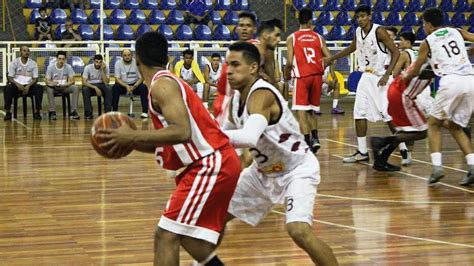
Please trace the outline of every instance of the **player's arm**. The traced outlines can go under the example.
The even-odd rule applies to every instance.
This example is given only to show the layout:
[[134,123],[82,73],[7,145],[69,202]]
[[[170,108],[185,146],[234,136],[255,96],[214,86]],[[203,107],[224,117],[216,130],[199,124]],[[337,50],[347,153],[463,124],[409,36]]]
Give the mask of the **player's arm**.
[[385,73],[378,83],[379,86],[384,86],[387,82],[400,56],[400,53],[398,49],[393,41],[390,37],[384,27],[378,27],[377,30],[378,41],[381,41],[390,52],[391,54],[391,58],[390,63]]
[[274,51],[266,49],[265,48],[264,57],[264,63],[263,68],[265,73],[269,78],[268,82],[272,84],[272,85],[276,85],[275,65]]
[[332,62],[345,57],[356,51],[356,38],[354,34],[354,37],[350,45],[343,50],[336,54],[330,57],[326,58],[324,58],[324,64],[326,65],[330,65]]
[[243,126],[243,128],[238,130],[232,130],[224,131],[228,136],[233,146],[238,148],[255,147],[258,141],[271,120],[272,114],[272,108],[276,101],[274,94],[269,89],[259,89],[254,91],[250,97],[247,104],[247,109],[249,113],[249,117]]
[[418,57],[412,70],[406,73],[403,77],[404,80],[408,80],[420,74],[420,70],[423,64],[425,64],[428,58],[429,48],[429,47],[426,40],[421,43],[419,51]]
[[294,49],[293,44],[293,35],[289,35],[286,42],[287,50],[287,64],[285,65],[284,74],[284,79],[287,81],[291,79],[291,72],[293,68]]
[[402,71],[404,68],[405,70],[407,66],[410,59],[408,52],[405,51],[400,54],[400,57],[397,62],[393,70],[393,77],[395,77],[399,75]]
[[474,42],[474,34],[467,31],[463,29],[458,29],[465,41]]
[[[327,46],[325,39],[323,37],[319,37],[321,38],[322,50],[324,58],[331,57],[331,53],[328,47]],[[330,73],[332,80],[334,84],[337,84],[338,81],[335,72],[334,66],[334,62],[333,60],[329,66],[330,68]]]

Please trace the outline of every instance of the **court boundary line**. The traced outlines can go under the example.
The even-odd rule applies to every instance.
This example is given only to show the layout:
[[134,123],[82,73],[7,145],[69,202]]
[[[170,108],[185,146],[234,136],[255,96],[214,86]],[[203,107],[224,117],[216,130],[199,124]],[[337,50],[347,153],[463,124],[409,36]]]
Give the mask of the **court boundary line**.
[[[438,182],[434,184],[430,184],[429,186],[432,187],[438,184],[439,185],[441,185],[459,190],[465,192],[470,193],[474,193],[474,190],[464,189],[464,188],[449,184],[442,182]],[[405,175],[426,181],[429,179],[413,174],[401,171],[394,171],[396,172],[392,172],[392,173]],[[354,164],[357,164],[369,166],[371,166],[373,165],[365,162],[358,162]],[[344,157],[339,155],[331,154],[331,156],[343,159]]]
[[416,201],[396,200],[374,199],[367,198],[351,197],[342,196],[326,194],[319,193],[318,192],[317,197],[321,197],[337,199],[344,200],[363,201],[372,202],[378,202],[395,203],[416,204],[474,204],[474,202],[460,202],[440,201],[433,201],[429,202],[425,201]]
[[[335,223],[334,223],[313,218],[313,221],[318,223],[337,227],[354,230],[355,231],[361,231],[369,233],[377,234],[382,235],[408,239],[413,240],[429,242],[438,244],[442,244],[462,247],[469,248],[474,248],[474,245],[465,244],[453,242],[438,240],[434,239],[417,237],[406,235],[392,233],[373,230],[359,227],[351,226]],[[272,212],[277,214],[284,215],[285,215],[285,213],[280,211],[272,210]]]
[[[33,129],[29,127],[25,124],[14,118],[12,118],[12,121],[17,123],[26,128],[27,129],[31,130]],[[6,113],[5,112],[0,110],[0,114],[3,114],[1,115],[6,116]]]
[[[358,148],[358,146],[356,145],[351,144],[334,140],[333,139],[325,138],[326,139],[321,139],[319,140],[323,140],[336,143],[341,144],[352,147]],[[467,171],[462,169],[451,167],[443,165],[442,167],[448,169],[460,172],[467,173]],[[430,165],[434,165],[433,164],[429,162],[416,159],[412,158],[412,160],[417,162],[426,164]],[[401,156],[397,155],[392,153],[391,156],[395,156],[396,157],[401,158]],[[373,150],[369,148],[368,148],[368,150]]]

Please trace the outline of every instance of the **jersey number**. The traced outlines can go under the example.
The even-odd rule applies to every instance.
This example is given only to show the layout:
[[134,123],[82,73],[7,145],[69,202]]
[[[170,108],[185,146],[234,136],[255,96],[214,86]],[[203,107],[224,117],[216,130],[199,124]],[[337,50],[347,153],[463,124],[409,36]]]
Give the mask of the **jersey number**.
[[315,58],[316,54],[315,50],[312,48],[305,47],[303,48],[304,50],[305,56],[307,60],[308,63],[316,64],[316,62],[312,59]]
[[[453,54],[456,55],[460,54],[460,50],[456,42],[456,41],[453,40],[448,43],[450,49],[447,49],[449,48],[445,46],[447,45],[442,45],[442,46],[445,50],[448,55],[448,57],[452,57],[451,56],[451,53]],[[450,54],[450,50],[451,52]]]
[[268,161],[268,156],[260,152],[258,149],[254,148],[250,148],[249,151],[252,152],[255,159],[258,163],[263,164]]
[[291,211],[293,208],[294,207],[293,204],[294,201],[292,197],[289,197],[287,200],[287,212]]
[[366,66],[369,66],[370,65],[370,61],[368,60],[368,56],[365,56],[365,62]]

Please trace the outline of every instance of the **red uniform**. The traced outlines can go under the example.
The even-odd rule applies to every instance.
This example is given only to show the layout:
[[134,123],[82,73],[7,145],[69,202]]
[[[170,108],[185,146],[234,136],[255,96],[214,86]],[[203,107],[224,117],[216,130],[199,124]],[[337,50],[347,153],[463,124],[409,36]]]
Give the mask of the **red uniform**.
[[[168,71],[164,70],[156,73],[152,81],[165,76],[173,79],[178,83],[189,117],[192,135],[191,140],[187,143],[172,145],[157,146],[155,154],[157,162],[165,168],[174,170],[185,167],[184,171],[176,177],[177,188],[173,193],[160,220],[159,226],[164,229],[176,233],[216,243],[224,224],[229,202],[235,189],[240,172],[240,162],[226,135],[220,130],[218,125],[202,104],[200,99],[187,84]],[[153,108],[151,92],[149,98],[149,109],[155,129],[167,128],[168,124],[163,115]]]
[[[392,122],[397,130],[409,132],[427,130],[428,126],[425,116],[418,106],[415,100],[418,94],[419,94],[431,83],[431,79],[420,79],[419,77],[415,77],[408,82],[402,81],[402,75],[397,76],[389,86],[387,95],[388,99],[388,113],[392,118]],[[409,71],[414,67],[414,63],[406,70]]]
[[292,75],[295,79],[293,98],[293,110],[311,110],[320,105],[320,100],[322,84],[322,77],[324,73],[324,68],[321,37],[317,33],[310,29],[302,29],[292,34],[294,54],[293,59],[293,64]]

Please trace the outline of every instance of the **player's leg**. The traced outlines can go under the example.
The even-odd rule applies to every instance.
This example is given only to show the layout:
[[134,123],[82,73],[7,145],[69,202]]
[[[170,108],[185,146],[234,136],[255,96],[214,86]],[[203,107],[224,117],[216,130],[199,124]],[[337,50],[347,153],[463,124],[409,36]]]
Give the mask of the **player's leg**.
[[126,88],[119,84],[120,83],[115,82],[115,83],[112,87],[112,110],[114,111],[118,111],[118,107],[119,103],[120,95],[124,94],[128,93],[127,92]]
[[343,114],[346,112],[338,107],[340,92],[340,86],[338,82],[333,80],[329,81],[331,82],[328,82],[329,87],[332,88],[333,93],[333,97],[331,113],[334,114]]
[[300,126],[300,130],[304,137],[307,144],[311,147],[311,135],[310,137],[311,130],[311,126],[310,121],[308,116],[308,112],[311,112],[311,107],[309,101],[309,87],[306,83],[307,78],[295,78],[294,82],[294,86],[293,101],[292,110],[295,111],[295,116]]
[[312,78],[312,82],[311,87],[309,93],[309,102],[313,111],[309,113],[309,117],[308,118],[310,123],[311,129],[311,146],[313,153],[316,153],[320,146],[319,138],[317,128],[318,130],[318,124],[317,113],[315,112],[319,110],[321,96],[322,84],[322,75],[313,75]]
[[155,232],[154,245],[154,265],[168,265],[172,266],[174,265],[179,266],[179,236],[176,234],[158,227]]
[[204,88],[202,100],[205,105],[207,104],[208,106],[210,91],[210,84],[206,83],[204,84]]

